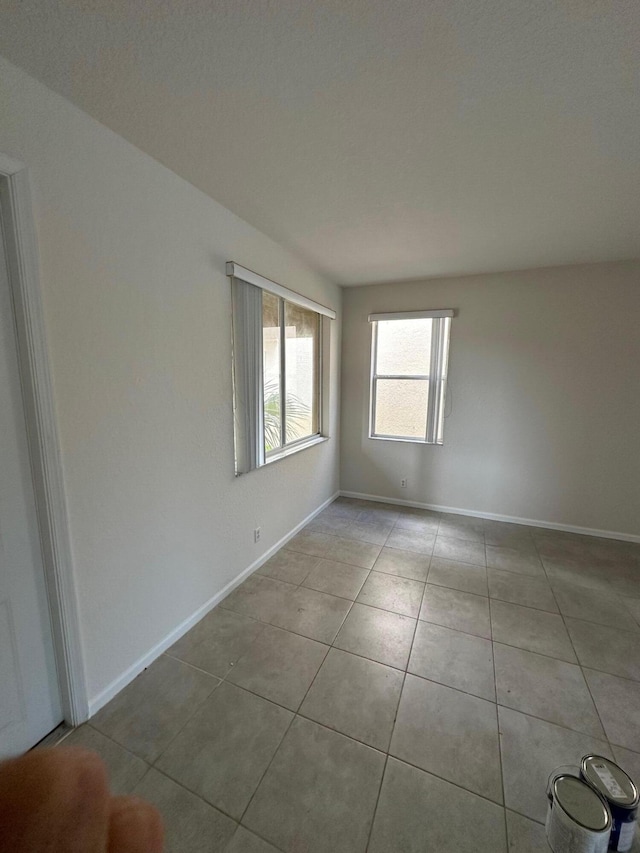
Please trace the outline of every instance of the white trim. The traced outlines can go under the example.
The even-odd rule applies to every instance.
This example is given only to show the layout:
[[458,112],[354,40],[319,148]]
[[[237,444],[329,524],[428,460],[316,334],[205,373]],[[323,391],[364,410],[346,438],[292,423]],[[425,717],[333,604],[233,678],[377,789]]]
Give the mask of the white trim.
[[335,311],[324,306],[275,282],[230,260],[226,265],[226,276],[235,277],[294,303],[335,320],[337,315]]
[[265,459],[264,465],[266,466],[281,459],[316,445],[329,441],[329,436],[325,436],[320,434],[317,434],[309,438],[301,440],[294,444],[288,445],[280,449],[269,454]]
[[435,310],[412,311],[404,312],[383,313],[369,314],[368,319],[369,323],[383,321],[420,319],[454,317],[456,312],[452,309],[433,309]]
[[640,543],[640,535],[563,524],[547,521],[478,511],[392,498],[356,492],[341,490],[340,496],[389,504],[419,508],[440,512],[486,519],[572,533],[589,536],[612,539],[629,542]]
[[6,180],[8,188],[5,219],[9,273],[15,310],[21,374],[25,395],[25,405],[44,564],[52,622],[54,644],[63,712],[67,723],[77,725],[88,718],[88,704],[76,588],[74,579],[67,509],[40,289],[37,243],[27,168],[15,161],[0,154],[0,177]]
[[315,517],[339,496],[341,492],[337,491],[325,501],[249,566],[241,572],[221,590],[217,593],[172,631],[103,690],[89,701],[89,717],[93,716],[145,669],[149,666],[164,652],[185,634],[210,611],[225,598],[243,581],[261,566]]

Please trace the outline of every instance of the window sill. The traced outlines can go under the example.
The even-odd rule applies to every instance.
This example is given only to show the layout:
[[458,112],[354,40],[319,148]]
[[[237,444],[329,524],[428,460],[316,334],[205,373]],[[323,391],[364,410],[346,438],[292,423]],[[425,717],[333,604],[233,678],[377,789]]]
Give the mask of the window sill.
[[395,442],[406,443],[412,443],[421,444],[427,446],[439,447],[443,446],[443,442],[428,442],[424,440],[415,438],[407,438],[388,436],[369,435],[368,437],[370,440]]
[[305,440],[285,448],[268,456],[265,460],[265,466],[266,466],[281,459],[319,444],[329,441],[329,436],[316,435],[306,440]]

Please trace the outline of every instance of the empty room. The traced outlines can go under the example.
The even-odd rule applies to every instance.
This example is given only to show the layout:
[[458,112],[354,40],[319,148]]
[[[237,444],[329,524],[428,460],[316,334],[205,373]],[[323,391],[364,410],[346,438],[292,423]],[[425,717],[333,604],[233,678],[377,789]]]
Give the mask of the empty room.
[[17,853],[535,853],[640,852],[636,823],[640,767],[640,4],[631,0],[386,0],[5,0],[0,6],[0,811],[0,849]]

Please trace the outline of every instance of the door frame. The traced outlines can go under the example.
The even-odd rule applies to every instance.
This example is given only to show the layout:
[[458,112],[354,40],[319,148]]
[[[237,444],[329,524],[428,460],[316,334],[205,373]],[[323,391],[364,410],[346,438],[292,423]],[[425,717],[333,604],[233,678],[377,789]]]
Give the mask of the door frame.
[[32,211],[29,175],[25,165],[0,153],[0,181],[8,188],[1,207],[9,281],[13,304],[18,346],[18,356],[41,546],[51,617],[54,649],[62,709],[66,723],[75,726],[89,719],[89,709],[79,617],[78,599],[73,567],[68,515],[42,304],[35,224]]

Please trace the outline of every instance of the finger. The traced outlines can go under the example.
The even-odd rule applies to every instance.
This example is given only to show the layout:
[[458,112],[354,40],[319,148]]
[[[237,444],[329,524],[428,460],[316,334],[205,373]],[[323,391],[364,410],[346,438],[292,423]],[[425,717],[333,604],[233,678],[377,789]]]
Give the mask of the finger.
[[162,820],[158,811],[150,804],[136,797],[113,797],[111,803],[108,853],[162,853],[164,832]]
[[38,749],[0,765],[0,850],[10,850],[16,853],[37,853],[45,850],[51,853],[105,853],[108,829],[109,797],[106,770],[102,761],[95,753],[75,748]]

